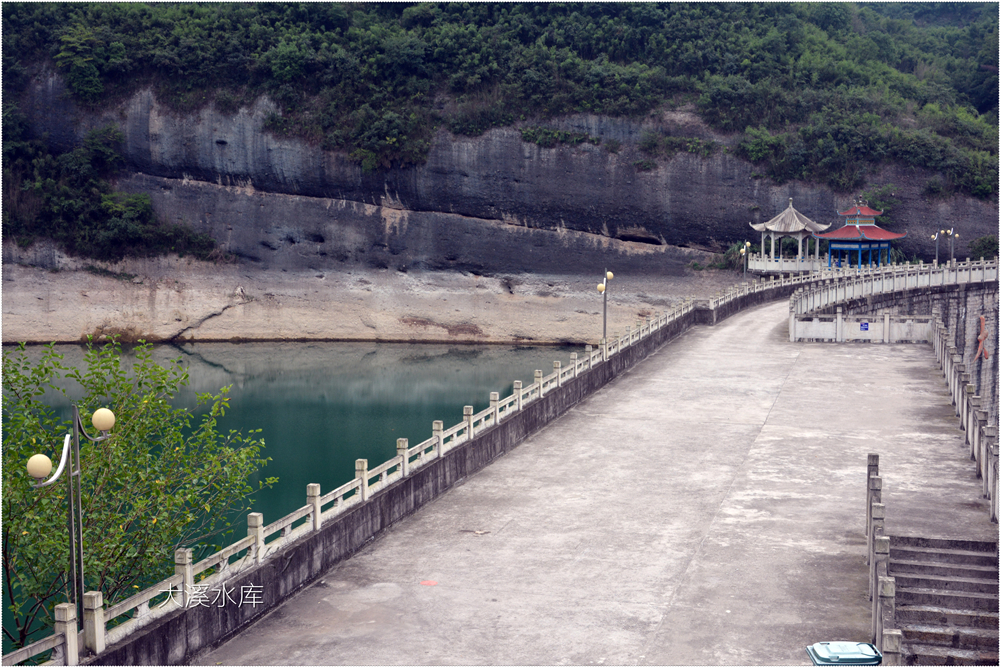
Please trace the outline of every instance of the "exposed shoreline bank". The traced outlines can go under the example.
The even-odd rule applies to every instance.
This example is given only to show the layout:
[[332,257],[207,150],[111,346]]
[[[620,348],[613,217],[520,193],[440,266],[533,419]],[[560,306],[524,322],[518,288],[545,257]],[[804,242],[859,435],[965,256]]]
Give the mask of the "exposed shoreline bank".
[[[3,343],[78,343],[114,335],[124,342],[143,340],[159,343],[273,341],[375,342],[548,345],[597,343],[601,335],[603,301],[595,286],[602,275],[517,274],[485,277],[459,272],[411,272],[355,267],[326,272],[263,270],[240,264],[212,264],[176,257],[132,259],[97,269],[87,261],[64,259],[56,271],[7,262],[3,267]],[[742,275],[733,271],[687,270],[683,276],[615,276],[608,293],[608,334],[620,333],[643,317],[664,311],[688,298],[705,298],[742,281]]]

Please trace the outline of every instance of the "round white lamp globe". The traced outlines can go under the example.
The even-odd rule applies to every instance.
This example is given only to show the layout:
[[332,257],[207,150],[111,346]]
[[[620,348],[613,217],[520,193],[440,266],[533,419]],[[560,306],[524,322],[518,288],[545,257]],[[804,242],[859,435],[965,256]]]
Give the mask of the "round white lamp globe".
[[100,408],[95,411],[92,417],[92,423],[97,430],[106,432],[112,429],[115,423],[115,416],[112,411],[106,408]]
[[52,469],[52,463],[49,457],[43,454],[36,454],[29,458],[27,465],[27,470],[30,476],[38,480],[40,480],[48,476]]

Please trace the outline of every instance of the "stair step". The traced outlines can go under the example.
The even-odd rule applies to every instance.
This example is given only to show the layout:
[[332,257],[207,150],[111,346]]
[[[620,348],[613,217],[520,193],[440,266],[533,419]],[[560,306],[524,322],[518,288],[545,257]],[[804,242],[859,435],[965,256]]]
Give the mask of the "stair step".
[[974,578],[934,575],[918,573],[894,573],[897,588],[928,588],[940,590],[957,592],[962,591],[989,594],[996,594],[1000,588],[996,579],[991,580]]
[[898,545],[890,541],[890,562],[894,560],[915,561],[929,561],[939,563],[950,563],[998,567],[998,561],[997,554],[974,550],[948,549],[929,547]]
[[996,628],[991,629],[964,627],[964,628],[904,623],[897,623],[898,628],[903,631],[903,642],[912,643],[931,644],[972,650],[985,649],[996,649],[1000,640],[1000,634]]
[[911,623],[944,626],[972,627],[988,629],[997,629],[1000,622],[1000,614],[995,612],[962,610],[930,605],[904,605],[900,604],[896,606],[895,615],[898,624]]
[[979,610],[993,612],[998,612],[998,595],[963,591],[945,591],[927,588],[901,588],[897,586],[896,593],[896,605],[927,605],[936,606],[959,610]]
[[986,579],[996,583],[998,579],[998,569],[996,565],[980,565],[960,564],[944,562],[913,560],[897,560],[890,557],[889,570],[891,575],[898,573],[906,573]]
[[995,559],[998,552],[998,543],[994,541],[982,541],[902,536],[890,536],[890,546],[898,546],[938,549],[983,552],[992,553]]
[[998,654],[996,650],[981,650],[960,649],[929,644],[912,643],[908,644],[904,642],[902,649],[903,663],[909,665],[998,665]]

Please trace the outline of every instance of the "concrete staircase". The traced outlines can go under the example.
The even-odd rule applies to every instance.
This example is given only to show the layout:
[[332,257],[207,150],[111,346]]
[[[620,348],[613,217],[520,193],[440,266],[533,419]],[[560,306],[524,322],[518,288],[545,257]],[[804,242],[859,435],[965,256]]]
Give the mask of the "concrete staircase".
[[998,562],[997,543],[920,538],[891,537],[889,573],[896,581],[895,619],[897,628],[902,631],[902,660],[905,665],[998,665],[998,591]]

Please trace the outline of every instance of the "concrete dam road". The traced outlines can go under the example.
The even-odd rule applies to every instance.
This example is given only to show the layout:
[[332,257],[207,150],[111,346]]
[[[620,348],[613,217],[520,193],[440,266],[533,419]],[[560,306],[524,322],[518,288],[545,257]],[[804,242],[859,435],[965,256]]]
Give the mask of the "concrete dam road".
[[806,645],[825,640],[868,641],[870,618],[864,553],[866,454],[880,453],[887,533],[996,539],[941,376],[928,345],[849,345],[788,343],[786,301],[738,313],[714,327],[693,328],[500,459],[403,521],[233,640],[202,656],[196,664],[804,664]]

